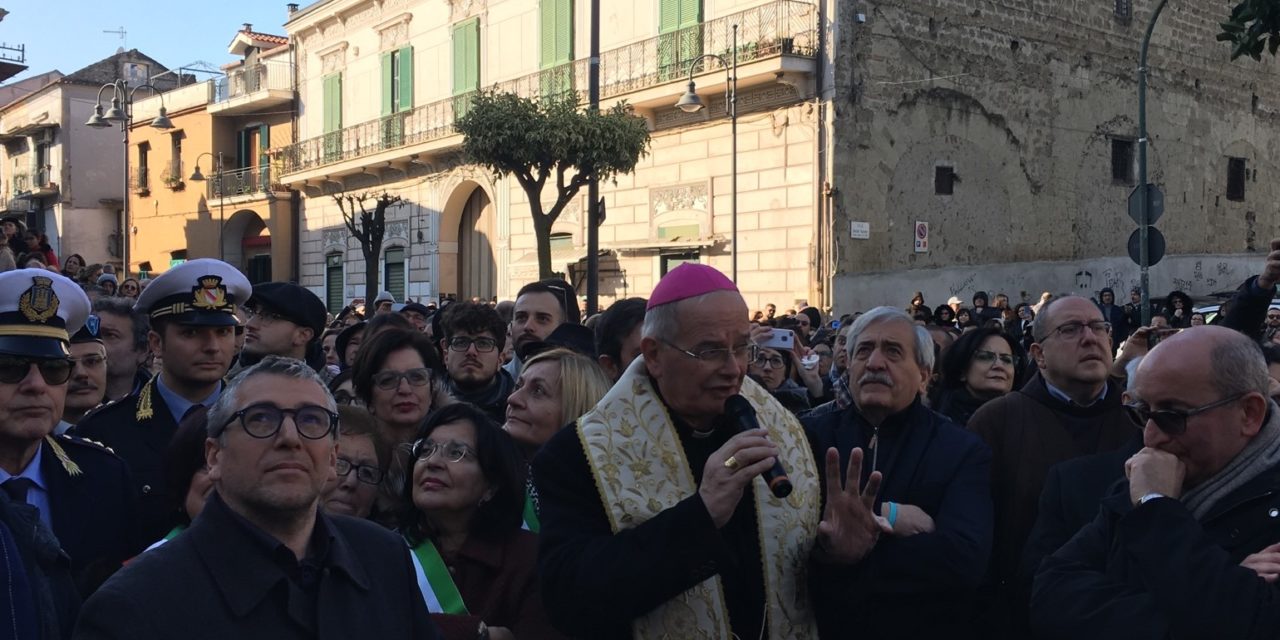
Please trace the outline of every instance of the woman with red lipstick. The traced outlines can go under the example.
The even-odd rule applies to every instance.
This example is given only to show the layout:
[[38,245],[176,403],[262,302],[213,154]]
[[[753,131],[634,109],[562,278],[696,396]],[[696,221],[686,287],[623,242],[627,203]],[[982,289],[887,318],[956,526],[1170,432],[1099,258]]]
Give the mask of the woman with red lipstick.
[[513,441],[481,410],[467,403],[457,403],[440,409],[429,418],[411,448],[411,471],[402,489],[405,506],[399,516],[400,529],[412,547],[419,574],[419,586],[428,607],[446,639],[471,640],[479,636],[495,639],[559,638],[544,614],[536,575],[537,536],[521,529],[524,465]]
[[353,383],[355,392],[378,422],[378,429],[384,439],[393,445],[412,441],[426,417],[437,405],[447,401],[448,396],[437,378],[443,367],[428,338],[419,332],[396,329],[389,329],[366,341],[357,355],[354,365]]

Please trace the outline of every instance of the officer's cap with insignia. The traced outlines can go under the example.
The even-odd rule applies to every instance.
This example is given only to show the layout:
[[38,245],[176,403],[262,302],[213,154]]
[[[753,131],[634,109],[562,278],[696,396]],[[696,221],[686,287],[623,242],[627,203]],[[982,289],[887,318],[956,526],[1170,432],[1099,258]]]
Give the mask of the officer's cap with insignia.
[[242,304],[252,295],[252,286],[244,275],[234,267],[220,260],[206,258],[191,260],[170,269],[151,281],[138,299],[135,310],[145,313],[154,321],[174,322],[184,325],[217,326],[235,326],[239,322],[234,314],[237,305]]
[[69,356],[68,343],[71,335],[80,330],[90,313],[91,307],[90,300],[78,284],[60,274],[43,269],[19,269],[0,273],[0,354],[49,359],[65,358]]

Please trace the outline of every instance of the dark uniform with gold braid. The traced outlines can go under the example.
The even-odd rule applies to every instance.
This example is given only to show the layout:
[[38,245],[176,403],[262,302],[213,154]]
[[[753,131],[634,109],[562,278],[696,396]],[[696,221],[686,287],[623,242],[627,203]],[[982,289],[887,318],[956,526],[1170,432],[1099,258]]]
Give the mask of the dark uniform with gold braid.
[[[160,539],[178,522],[174,504],[181,501],[170,493],[163,476],[163,459],[166,448],[176,430],[180,418],[166,402],[159,386],[163,384],[158,373],[135,393],[95,410],[80,421],[73,432],[103,442],[127,461],[132,469],[139,494],[141,527],[148,543]],[[196,259],[175,267],[156,278],[141,295],[135,308],[149,314],[155,330],[164,321],[189,326],[235,326],[238,322],[234,315],[235,305],[246,301],[253,291],[246,277],[228,263],[212,259]]]
[[[71,582],[73,575],[85,595],[119,566],[120,562],[138,552],[141,539],[136,532],[136,500],[127,464],[103,446],[74,437],[51,435],[62,413],[57,391],[64,392],[72,370],[68,347],[69,334],[79,330],[89,315],[89,300],[79,286],[63,276],[39,269],[23,269],[0,273],[0,383],[6,387],[6,421],[0,424],[0,449],[6,461],[21,468],[0,467],[0,519],[12,534],[32,601],[39,613],[41,638],[69,637],[79,599]],[[15,598],[13,575],[0,577],[8,585],[10,598]],[[17,567],[5,547],[7,567]]]

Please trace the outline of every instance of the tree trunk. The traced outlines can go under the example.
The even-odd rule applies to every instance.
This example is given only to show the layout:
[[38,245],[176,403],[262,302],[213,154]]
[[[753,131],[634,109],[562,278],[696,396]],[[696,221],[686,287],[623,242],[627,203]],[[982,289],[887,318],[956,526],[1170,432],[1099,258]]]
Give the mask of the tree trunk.
[[376,244],[370,243],[369,247],[363,247],[365,259],[365,277],[366,281],[365,292],[366,318],[372,317],[374,311],[373,303],[379,292],[379,258],[381,247],[380,239]]
[[536,212],[533,216],[539,272],[539,278],[543,280],[556,277],[552,270],[550,250],[550,236],[553,220],[548,216]]

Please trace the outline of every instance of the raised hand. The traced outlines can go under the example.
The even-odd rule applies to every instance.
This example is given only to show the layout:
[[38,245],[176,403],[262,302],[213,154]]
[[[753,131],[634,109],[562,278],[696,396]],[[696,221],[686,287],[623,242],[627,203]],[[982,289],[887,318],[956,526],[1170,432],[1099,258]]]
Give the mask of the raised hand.
[[838,563],[852,564],[860,561],[873,549],[881,533],[888,533],[887,523],[875,515],[874,506],[882,478],[880,471],[873,471],[870,476],[865,491],[860,489],[860,482],[863,451],[856,447],[851,453],[845,482],[841,481],[839,470],[839,454],[835,448],[828,448],[825,458],[825,473],[827,481],[825,510],[818,528],[818,544],[828,560]]
[[1280,542],[1267,547],[1258,552],[1247,557],[1241,562],[1241,566],[1252,570],[1269,583],[1275,583],[1280,576]]

